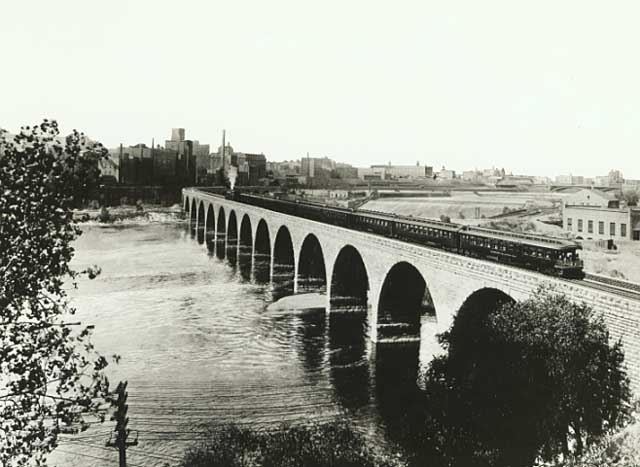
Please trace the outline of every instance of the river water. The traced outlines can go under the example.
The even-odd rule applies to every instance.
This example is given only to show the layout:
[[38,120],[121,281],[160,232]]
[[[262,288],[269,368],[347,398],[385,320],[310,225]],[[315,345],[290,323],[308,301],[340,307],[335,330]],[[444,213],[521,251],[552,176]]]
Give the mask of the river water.
[[[240,426],[271,427],[279,422],[302,423],[347,418],[378,445],[390,445],[393,435],[414,411],[418,349],[410,346],[375,348],[366,337],[366,321],[362,313],[327,315],[314,295],[281,298],[292,285],[288,283],[271,284],[251,273],[250,257],[240,252],[236,265],[208,251],[206,246],[198,244],[182,222],[83,227],[84,233],[76,243],[75,269],[97,264],[103,272],[96,280],[83,279],[71,294],[80,321],[95,325],[94,344],[104,355],[120,354],[121,362],[108,368],[114,387],[118,380],[128,380],[130,427],[140,443],[128,450],[129,466],[177,466],[185,450],[202,439],[207,426],[232,422]],[[59,466],[117,466],[117,451],[106,447],[114,425],[107,421],[75,436],[67,436],[50,459]],[[255,264],[256,272],[265,265]]]

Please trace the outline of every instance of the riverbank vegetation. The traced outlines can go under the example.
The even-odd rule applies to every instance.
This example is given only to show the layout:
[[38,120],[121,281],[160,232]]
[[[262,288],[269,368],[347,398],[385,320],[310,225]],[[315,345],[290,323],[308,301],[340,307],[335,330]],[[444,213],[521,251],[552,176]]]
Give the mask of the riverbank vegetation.
[[495,297],[463,307],[455,318],[452,328],[439,337],[448,353],[432,361],[427,372],[425,401],[429,407],[425,420],[424,455],[436,453],[447,461],[442,465],[479,466],[529,466],[543,461],[561,465],[577,459],[630,421],[630,388],[623,364],[624,358],[620,342],[609,343],[609,334],[602,318],[586,305],[574,303],[551,288],[540,288],[531,299],[519,303],[502,296],[494,313],[488,311],[496,308]]
[[398,455],[374,446],[345,422],[337,422],[298,426],[283,425],[267,431],[244,429],[233,425],[220,429],[211,429],[209,436],[209,440],[187,451],[181,467],[345,467],[401,467],[406,465]]
[[22,128],[16,136],[0,130],[0,466],[47,465],[46,455],[57,446],[59,435],[64,431],[86,429],[85,416],[104,418],[103,404],[109,398],[109,384],[104,372],[107,362],[106,358],[96,352],[90,341],[91,329],[71,319],[75,311],[68,303],[65,286],[71,285],[79,275],[84,274],[93,279],[99,271],[98,267],[76,272],[69,265],[75,251],[71,245],[81,232],[72,216],[72,208],[85,204],[87,194],[98,182],[98,159],[106,155],[106,150],[77,131],[61,138],[56,122],[45,121],[37,126]]
[[74,220],[81,223],[117,224],[141,221],[165,221],[167,222],[184,220],[184,214],[181,207],[177,204],[169,207],[154,205],[145,205],[138,202],[136,205],[126,206],[108,207],[104,206],[94,209],[74,210]]

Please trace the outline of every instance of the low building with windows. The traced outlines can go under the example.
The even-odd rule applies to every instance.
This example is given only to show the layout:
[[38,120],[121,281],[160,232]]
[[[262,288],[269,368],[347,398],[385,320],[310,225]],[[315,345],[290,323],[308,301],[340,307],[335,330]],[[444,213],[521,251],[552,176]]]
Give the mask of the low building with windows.
[[605,192],[598,190],[581,190],[567,198],[563,204],[563,227],[565,231],[570,232],[578,239],[599,240],[603,239],[624,240],[640,240],[640,209],[622,205],[611,192]]

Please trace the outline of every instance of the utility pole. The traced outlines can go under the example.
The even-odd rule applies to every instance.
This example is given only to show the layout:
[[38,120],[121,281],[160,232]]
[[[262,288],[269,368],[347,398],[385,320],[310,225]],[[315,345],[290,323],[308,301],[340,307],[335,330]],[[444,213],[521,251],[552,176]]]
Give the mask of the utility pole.
[[137,435],[135,441],[127,441],[131,431],[127,427],[129,420],[127,416],[128,405],[126,403],[128,395],[126,389],[128,383],[126,381],[119,383],[116,389],[117,399],[114,403],[116,409],[111,418],[112,421],[116,421],[115,434],[115,440],[109,440],[106,444],[107,447],[116,447],[119,451],[119,467],[126,467],[126,451],[127,447],[138,445]]

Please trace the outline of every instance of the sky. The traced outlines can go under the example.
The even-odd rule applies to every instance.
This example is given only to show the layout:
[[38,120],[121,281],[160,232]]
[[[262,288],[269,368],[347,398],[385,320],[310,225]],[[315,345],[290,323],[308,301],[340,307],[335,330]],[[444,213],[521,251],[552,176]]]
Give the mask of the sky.
[[640,61],[638,57],[640,4],[637,0],[609,2],[585,0],[478,1],[274,0],[243,1],[87,0],[2,1],[0,16],[0,127],[13,131],[46,118],[56,118],[64,132],[77,128],[110,147],[169,139],[171,127],[185,127],[188,138],[218,146],[223,127],[236,151],[263,152],[269,160],[297,159],[308,153],[362,166],[381,163],[420,164],[457,169],[502,167],[517,174],[544,175],[567,174],[594,176],[619,168],[627,178],[640,178]]

